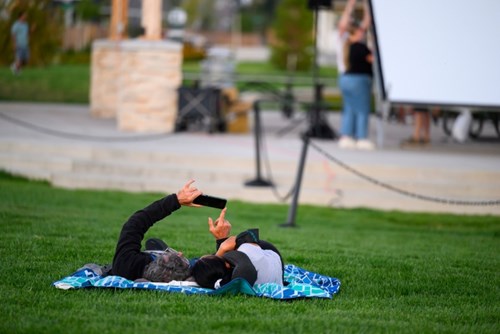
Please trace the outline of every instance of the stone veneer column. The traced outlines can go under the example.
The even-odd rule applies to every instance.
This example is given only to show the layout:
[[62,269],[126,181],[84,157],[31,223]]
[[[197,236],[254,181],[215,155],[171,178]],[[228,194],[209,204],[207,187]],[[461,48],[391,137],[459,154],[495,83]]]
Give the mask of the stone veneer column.
[[105,118],[112,118],[116,117],[117,111],[117,96],[118,90],[117,85],[120,72],[120,55],[121,53],[120,42],[108,40],[95,40],[92,45],[91,81],[90,94],[90,109],[93,116]]
[[178,88],[181,84],[182,78],[182,44],[169,41],[150,41],[137,39],[139,40],[126,40],[121,43],[121,53],[120,72],[118,86],[118,109],[117,117],[119,130],[142,132],[173,132],[177,114]]
[[138,39],[120,41],[100,40],[93,42],[92,59],[91,86],[90,92],[91,115],[106,118],[116,117],[119,130],[139,132],[173,132],[177,114],[178,88],[181,84],[182,78],[182,44],[169,41],[151,41]]

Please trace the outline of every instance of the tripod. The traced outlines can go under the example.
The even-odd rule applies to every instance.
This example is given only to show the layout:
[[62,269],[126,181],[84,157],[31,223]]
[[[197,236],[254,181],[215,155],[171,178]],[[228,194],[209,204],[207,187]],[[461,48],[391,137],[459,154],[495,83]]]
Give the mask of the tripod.
[[306,131],[305,135],[311,137],[326,139],[336,139],[338,134],[331,128],[325,119],[323,113],[323,89],[324,85],[319,82],[317,55],[317,52],[318,17],[320,5],[319,1],[310,1],[310,6],[313,6],[314,10],[314,35],[313,41],[314,45],[313,52],[313,70],[314,100],[309,111],[309,127]]
[[318,14],[320,5],[319,1],[309,1],[310,6],[314,6],[314,65],[313,69],[314,89],[314,102],[309,112],[310,123],[309,128],[302,136],[303,144],[298,166],[292,201],[288,213],[287,221],[279,226],[286,227],[295,227],[295,219],[303,174],[309,142],[311,137],[326,139],[333,139],[337,138],[335,131],[328,125],[322,114],[322,93],[323,85],[319,83],[317,57],[317,41],[318,19]]

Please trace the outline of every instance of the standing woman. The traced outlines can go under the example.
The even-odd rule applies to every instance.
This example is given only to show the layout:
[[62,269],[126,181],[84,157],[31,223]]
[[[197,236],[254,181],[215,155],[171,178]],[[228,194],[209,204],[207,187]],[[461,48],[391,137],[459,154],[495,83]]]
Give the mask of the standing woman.
[[[344,102],[341,125],[341,137],[339,141],[339,147],[344,148],[355,148],[367,150],[374,150],[374,145],[368,138],[368,133],[369,117],[371,106],[372,68],[373,57],[372,53],[364,41],[366,31],[366,27],[355,23],[351,23],[348,29],[349,35],[344,44],[343,49],[343,55],[346,72],[340,76],[339,84],[342,94]],[[365,17],[367,12],[367,7],[365,2]]]

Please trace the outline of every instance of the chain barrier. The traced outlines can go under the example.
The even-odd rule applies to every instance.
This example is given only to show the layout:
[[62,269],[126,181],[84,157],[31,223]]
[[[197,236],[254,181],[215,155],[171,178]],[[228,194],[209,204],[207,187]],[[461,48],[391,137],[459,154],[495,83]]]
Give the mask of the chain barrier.
[[269,157],[267,150],[267,146],[265,143],[266,138],[264,132],[266,131],[261,131],[261,135],[263,144],[262,145],[263,149],[262,149],[264,157],[265,165],[266,170],[271,184],[272,191],[275,197],[281,202],[285,202],[292,196],[295,191],[295,185],[292,185],[291,189],[284,195],[281,195],[281,194],[276,186],[276,182],[274,182],[272,174],[272,170]]
[[441,198],[419,194],[405,190],[396,187],[378,180],[365,174],[364,174],[331,155],[312,141],[310,141],[310,145],[318,152],[323,155],[331,161],[348,171],[371,183],[381,187],[408,197],[416,198],[421,200],[453,205],[474,206],[493,206],[500,205],[500,200],[485,200],[481,201],[467,200],[458,200]]
[[[323,155],[331,161],[348,171],[373,184],[408,197],[416,198],[421,200],[453,205],[474,206],[493,206],[500,205],[500,200],[485,200],[481,201],[461,200],[447,199],[419,194],[401,189],[373,178],[359,171],[336,158],[324,150],[311,140],[310,145],[318,152]],[[41,133],[63,138],[77,140],[117,142],[140,141],[163,139],[172,135],[170,134],[163,134],[143,136],[127,137],[94,136],[88,135],[69,133],[61,131],[50,129],[17,119],[4,114],[0,112],[0,118],[13,124]],[[273,181],[272,189],[274,194],[280,201],[284,202],[292,195],[295,190],[295,185],[293,185],[286,195],[282,196],[278,191]],[[266,168],[272,182],[270,161],[266,149],[264,149]]]
[[79,140],[99,142],[122,142],[145,141],[163,139],[172,135],[170,134],[158,134],[154,135],[132,136],[123,136],[119,137],[107,136],[95,136],[82,134],[70,133],[51,129],[47,128],[11,117],[5,114],[0,113],[0,118],[1,118],[8,122],[40,133],[62,138],[75,140]]

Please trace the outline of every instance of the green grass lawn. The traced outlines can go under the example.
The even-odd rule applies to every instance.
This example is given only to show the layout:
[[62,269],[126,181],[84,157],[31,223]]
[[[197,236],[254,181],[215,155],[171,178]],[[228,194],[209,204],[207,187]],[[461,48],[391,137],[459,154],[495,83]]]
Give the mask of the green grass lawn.
[[37,68],[33,67],[28,68],[19,75],[13,75],[8,68],[0,68],[0,100],[13,101],[47,102],[68,103],[88,103],[89,99],[90,71],[88,65],[56,65],[58,66],[41,67]]
[[[13,76],[8,67],[0,67],[0,100],[11,101],[47,102],[62,103],[89,103],[90,73],[90,65],[54,65],[46,67],[30,67],[23,71],[21,75]],[[250,74],[255,77],[261,74],[268,76],[273,75],[284,77],[286,76],[286,72],[275,69],[268,63],[245,62],[238,64],[237,71],[238,74]],[[200,67],[199,62],[188,62],[183,65],[183,70],[189,72],[200,72]],[[321,68],[321,76],[330,79],[337,77],[334,69],[330,68]],[[310,73],[304,72],[296,75],[306,76],[310,76]],[[275,87],[281,87],[284,85],[274,84]],[[192,84],[189,80],[186,84]]]
[[[101,289],[63,291],[50,286],[53,282],[69,274],[87,262],[110,263],[121,226],[131,213],[158,198],[161,194],[133,194],[118,192],[77,191],[56,189],[43,182],[32,182],[0,173],[0,294],[1,300],[0,333],[319,333],[349,333],[372,332],[397,333],[499,333],[500,326],[500,217],[390,212],[361,209],[336,209],[308,206],[300,206],[297,218],[298,228],[286,229],[277,226],[286,219],[288,207],[284,205],[263,205],[229,201],[227,216],[236,232],[252,227],[259,227],[261,236],[276,244],[283,254],[285,261],[342,280],[341,292],[331,300],[300,300],[285,302],[241,295],[216,297],[173,294],[163,292]],[[214,251],[214,243],[207,230],[207,216],[217,216],[217,210],[205,208],[183,208],[152,228],[146,235],[164,238],[171,246],[184,252],[188,256],[196,256]]]

